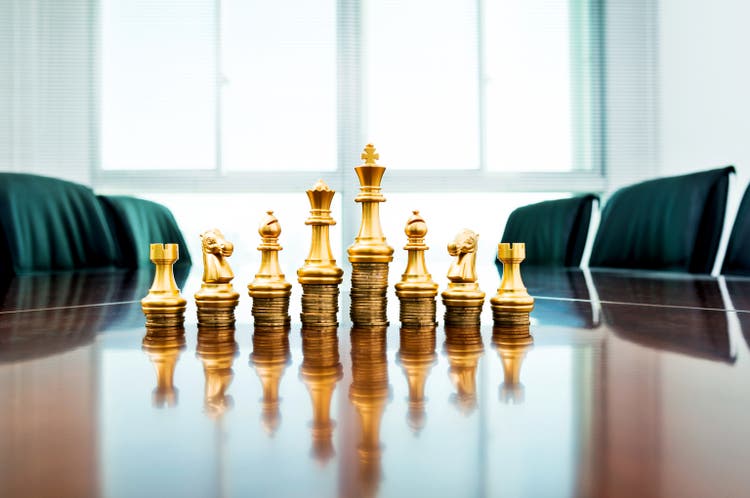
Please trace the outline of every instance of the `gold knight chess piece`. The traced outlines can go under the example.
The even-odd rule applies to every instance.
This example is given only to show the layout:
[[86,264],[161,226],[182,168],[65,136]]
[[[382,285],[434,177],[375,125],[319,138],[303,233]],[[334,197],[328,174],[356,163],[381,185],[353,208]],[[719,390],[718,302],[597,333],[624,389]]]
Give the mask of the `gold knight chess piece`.
[[424,241],[427,231],[427,224],[416,209],[407,222],[404,230],[408,241],[404,248],[408,253],[407,265],[400,282],[395,284],[396,294],[400,301],[400,319],[403,326],[418,326],[425,325],[434,326],[436,322],[435,317],[436,313],[435,298],[437,294],[438,287],[427,270],[425,260],[425,253],[429,248]]
[[498,257],[503,264],[503,273],[500,285],[495,296],[490,299],[493,315],[495,327],[506,327],[515,328],[528,326],[530,322],[529,316],[534,306],[534,298],[530,296],[521,278],[520,264],[525,258],[525,243],[499,243],[498,248]]
[[231,282],[234,276],[227,259],[233,252],[234,247],[232,243],[225,239],[221,231],[215,228],[201,234],[203,261],[204,270],[201,289],[194,295],[197,307],[198,323],[200,327],[231,327],[235,321],[234,312],[239,300],[239,293],[234,290]]
[[271,327],[285,326],[290,324],[290,318],[288,313],[291,284],[286,280],[279,264],[278,254],[282,249],[278,242],[281,231],[281,226],[272,211],[267,211],[265,216],[261,222],[258,231],[261,237],[261,243],[257,248],[261,253],[261,265],[252,283],[248,284],[248,291],[253,300],[253,306],[252,311],[256,325]]
[[476,271],[476,254],[479,235],[467,228],[458,233],[452,242],[448,246],[448,253],[456,259],[452,262],[448,272],[449,283],[447,288],[441,295],[446,308],[445,319],[446,324],[465,325],[469,324],[474,325],[479,324],[481,311],[484,302],[485,294],[478,286]]
[[151,329],[165,328],[169,329],[182,328],[184,321],[184,314],[186,306],[186,301],[181,295],[174,278],[173,265],[179,258],[179,248],[177,244],[165,244],[157,243],[150,245],[150,258],[155,266],[155,271],[153,283],[146,297],[141,300],[142,309],[146,317],[146,328]]

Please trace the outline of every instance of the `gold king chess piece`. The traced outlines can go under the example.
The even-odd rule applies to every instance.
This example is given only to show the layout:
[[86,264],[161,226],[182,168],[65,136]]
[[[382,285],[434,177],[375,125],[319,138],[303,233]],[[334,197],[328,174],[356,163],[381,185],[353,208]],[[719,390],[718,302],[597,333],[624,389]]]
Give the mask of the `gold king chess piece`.
[[170,329],[181,329],[184,322],[184,314],[186,306],[186,301],[181,295],[174,278],[173,265],[179,258],[179,249],[177,244],[162,244],[150,244],[150,258],[155,266],[155,273],[153,283],[147,296],[141,300],[142,309],[146,317],[146,328],[151,329],[165,328]]
[[175,368],[181,352],[185,347],[185,339],[184,334],[171,336],[155,335],[147,332],[142,342],[142,348],[155,368],[157,384],[152,393],[152,405],[160,409],[165,406],[172,407],[177,405],[178,397],[178,391],[174,384],[174,376]]
[[499,329],[495,328],[493,332],[493,344],[497,351],[502,363],[503,369],[504,379],[499,391],[499,399],[505,403],[520,404],[524,402],[524,387],[520,380],[521,367],[527,353],[533,344],[533,338],[528,332],[528,326],[524,335],[519,328],[512,333],[504,333],[505,328]]
[[485,293],[481,291],[477,282],[476,267],[476,253],[478,245],[478,234],[468,229],[463,229],[448,246],[448,253],[456,259],[451,263],[448,273],[449,284],[446,290],[441,294],[446,310],[444,319],[446,325],[479,325],[481,312],[485,297]]
[[312,237],[310,251],[305,263],[297,272],[299,282],[303,287],[301,320],[304,326],[314,326],[335,327],[339,324],[337,318],[338,306],[339,286],[342,282],[343,270],[336,266],[336,261],[333,257],[329,237],[329,226],[337,224],[331,216],[331,203],[335,193],[320,179],[311,189],[306,191],[311,207],[310,216],[304,223],[312,226]]
[[291,361],[288,334],[286,330],[277,331],[272,329],[260,331],[256,328],[252,338],[253,344],[253,351],[250,357],[250,362],[254,367],[261,382],[263,394],[262,399],[261,419],[263,428],[269,436],[273,436],[278,429],[281,422],[279,388],[282,376],[287,366]]
[[249,295],[253,298],[252,312],[256,325],[267,327],[279,327],[288,326],[290,322],[288,311],[291,292],[291,284],[287,282],[279,264],[278,254],[282,249],[278,242],[281,231],[280,225],[272,211],[267,211],[265,216],[261,222],[258,231],[261,237],[261,243],[257,248],[261,253],[261,264],[253,282],[248,285]]
[[415,435],[419,434],[426,424],[425,398],[425,387],[426,381],[432,367],[437,362],[437,356],[435,352],[436,340],[435,326],[428,328],[401,328],[400,333],[400,349],[398,355],[398,360],[407,378],[409,390],[407,423]]
[[521,327],[522,332],[524,325],[527,329],[530,322],[529,316],[534,306],[534,299],[527,291],[521,278],[520,264],[525,258],[525,243],[499,243],[498,248],[498,257],[503,264],[503,273],[501,283],[495,296],[490,299],[495,327],[505,327],[514,328]]
[[382,195],[380,184],[386,168],[375,163],[379,156],[372,144],[368,144],[361,156],[365,163],[355,168],[360,184],[360,192],[354,200],[362,204],[362,215],[360,228],[353,245],[348,248],[349,261],[352,265],[351,288],[351,303],[350,316],[355,325],[380,327],[388,324],[386,311],[387,305],[388,267],[393,258],[394,249],[387,244],[380,224],[379,204],[387,199]]
[[408,262],[400,282],[395,284],[396,294],[400,302],[400,320],[403,326],[436,326],[436,298],[438,287],[427,270],[425,260],[425,252],[429,249],[424,240],[427,233],[427,225],[419,213],[416,209],[406,223],[405,230],[408,242],[404,248],[408,253]]
[[202,251],[204,268],[201,288],[194,296],[197,307],[198,326],[203,327],[215,327],[224,328],[233,326],[235,321],[234,311],[239,301],[239,293],[234,290],[231,282],[234,276],[227,259],[233,252],[234,247],[232,243],[225,239],[221,231],[215,228],[201,234]]
[[234,338],[234,328],[221,329],[217,330],[212,328],[207,331],[199,328],[196,355],[203,363],[205,380],[204,399],[204,411],[210,419],[219,419],[233,404],[232,396],[225,394],[235,376],[232,368],[234,360],[238,353],[238,348]]
[[446,325],[445,329],[446,339],[444,348],[449,360],[449,376],[456,389],[456,393],[451,396],[451,400],[455,403],[458,409],[465,415],[471,414],[477,408],[477,390],[476,375],[479,358],[483,355],[484,348],[479,326],[471,327],[453,327]]

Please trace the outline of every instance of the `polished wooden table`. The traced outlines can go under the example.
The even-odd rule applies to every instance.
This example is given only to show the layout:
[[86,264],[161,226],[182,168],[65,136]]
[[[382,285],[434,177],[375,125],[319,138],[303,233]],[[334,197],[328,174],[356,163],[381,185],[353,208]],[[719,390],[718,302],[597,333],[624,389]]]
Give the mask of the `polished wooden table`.
[[[538,302],[532,316],[533,344],[513,344],[494,339],[488,303],[480,331],[446,331],[441,323],[434,333],[399,330],[397,298],[390,294],[388,332],[339,327],[337,333],[302,333],[297,322],[286,335],[254,333],[248,296],[242,297],[234,336],[197,333],[194,307],[188,307],[185,340],[148,343],[138,302],[150,284],[149,272],[96,273],[18,278],[3,285],[0,302],[0,496],[138,496],[345,496],[641,496],[747,496],[750,491],[750,280],[706,278],[638,272],[541,270],[524,268],[524,280]],[[195,268],[184,285],[186,298],[197,290],[200,270]],[[497,275],[482,275],[482,287],[491,295],[498,282]],[[299,291],[294,289],[292,316],[298,322]],[[349,317],[344,288],[341,319]]]

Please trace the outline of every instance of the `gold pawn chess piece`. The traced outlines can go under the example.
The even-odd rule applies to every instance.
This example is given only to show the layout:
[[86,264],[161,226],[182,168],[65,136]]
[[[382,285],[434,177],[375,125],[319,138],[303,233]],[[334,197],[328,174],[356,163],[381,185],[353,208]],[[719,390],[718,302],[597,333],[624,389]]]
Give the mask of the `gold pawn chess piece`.
[[178,390],[174,385],[174,376],[175,368],[181,352],[185,347],[185,339],[184,335],[169,336],[155,335],[147,333],[142,342],[142,348],[155,368],[157,384],[152,393],[152,405],[160,409],[165,406],[172,407],[176,406],[178,401]]
[[479,358],[483,355],[484,347],[479,327],[462,328],[445,326],[446,339],[444,349],[449,359],[449,376],[456,389],[456,393],[450,397],[461,412],[467,416],[477,408],[477,395],[476,374]]
[[500,387],[499,396],[500,400],[505,403],[520,404],[524,402],[524,387],[520,380],[521,367],[527,353],[533,344],[533,338],[528,332],[528,327],[525,334],[518,330],[511,334],[495,331],[493,334],[493,344],[499,354],[503,367],[504,380]]
[[441,293],[443,302],[446,307],[445,320],[446,325],[478,325],[480,321],[480,316],[485,297],[485,293],[478,287],[476,271],[476,253],[478,245],[478,233],[465,229],[458,233],[452,242],[448,246],[448,253],[455,258],[450,267],[448,273],[449,284],[446,290]]
[[498,248],[498,257],[503,264],[503,273],[500,285],[495,296],[490,299],[495,326],[506,326],[511,327],[528,326],[530,322],[529,315],[534,306],[534,299],[527,291],[521,278],[520,264],[525,258],[525,243],[499,243]]
[[226,411],[231,408],[234,399],[225,393],[235,376],[232,368],[235,357],[238,353],[238,348],[234,338],[234,327],[225,329],[203,329],[199,328],[196,355],[203,363],[205,380],[204,397],[204,409],[209,418],[214,419],[221,418]]
[[313,412],[313,419],[311,424],[312,442],[312,454],[321,465],[326,464],[335,454],[332,438],[336,423],[331,419],[330,412],[331,399],[337,383],[343,377],[343,369],[339,360],[337,328],[319,329],[302,329],[302,342],[303,360],[300,370],[300,377],[307,387],[311,400]]
[[263,392],[261,401],[262,405],[261,415],[262,425],[268,436],[274,436],[281,422],[279,388],[282,377],[287,365],[291,362],[288,335],[285,330],[260,332],[256,329],[253,335],[253,350],[250,359],[261,382]]
[[426,422],[425,401],[426,403],[425,388],[426,381],[432,367],[437,362],[437,356],[435,352],[436,338],[435,327],[427,329],[423,328],[410,329],[402,328],[400,332],[400,349],[398,355],[398,360],[407,378],[409,393],[408,401],[409,405],[407,420],[409,426],[415,435],[419,434],[424,427]]
[[232,327],[235,321],[234,311],[239,301],[239,293],[234,290],[231,282],[234,276],[227,259],[233,252],[234,247],[232,243],[225,239],[221,231],[215,228],[206,231],[200,235],[201,239],[204,270],[201,287],[194,296],[197,307],[198,325],[204,327]]
[[261,243],[257,248],[261,253],[261,265],[252,283],[248,284],[248,291],[253,300],[252,312],[257,325],[273,327],[289,325],[290,319],[288,312],[291,289],[291,284],[287,282],[279,264],[278,254],[282,249],[278,241],[281,231],[280,225],[272,211],[267,211],[265,216],[261,222],[258,231],[261,237]]
[[310,216],[304,223],[312,226],[312,237],[310,250],[304,265],[297,272],[299,282],[303,288],[301,321],[307,326],[337,326],[338,300],[339,286],[342,282],[343,270],[336,266],[336,261],[333,257],[329,237],[329,226],[337,224],[331,216],[330,206],[335,193],[320,179],[311,189],[306,191],[311,207]]
[[395,284],[396,294],[400,301],[400,320],[404,326],[436,325],[436,307],[435,298],[437,294],[438,287],[427,270],[425,260],[425,252],[429,249],[424,240],[428,230],[424,220],[416,209],[406,223],[405,230],[408,241],[404,248],[408,253],[407,265],[400,282]]
[[150,258],[155,266],[155,273],[153,283],[147,296],[141,300],[142,309],[146,317],[146,328],[178,328],[183,326],[186,301],[181,295],[174,278],[173,265],[179,258],[179,249],[178,244],[158,244],[150,244]]

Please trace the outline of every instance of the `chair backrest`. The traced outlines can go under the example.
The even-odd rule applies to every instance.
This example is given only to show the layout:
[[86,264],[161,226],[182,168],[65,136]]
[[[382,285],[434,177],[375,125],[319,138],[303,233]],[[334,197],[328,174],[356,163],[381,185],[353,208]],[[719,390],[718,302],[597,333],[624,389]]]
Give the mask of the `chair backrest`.
[[[555,266],[576,267],[580,265],[588,233],[593,203],[599,199],[595,194],[587,194],[582,196],[546,201],[521,207],[512,212],[506,224],[502,237],[501,242],[526,242],[526,259],[523,265]],[[496,264],[501,265],[496,257]]]
[[603,267],[676,271],[695,273],[711,273],[714,264],[724,222],[729,176],[735,169],[731,166],[723,168],[679,176],[656,179],[625,187],[614,193],[604,207],[598,232],[593,246],[590,267]]
[[150,266],[150,243],[174,243],[179,244],[179,258],[178,265],[191,265],[191,258],[183,236],[171,211],[163,205],[142,199],[126,196],[98,196],[101,202],[117,242],[116,247],[118,254],[118,266],[130,267]]
[[728,245],[722,268],[722,274],[750,276],[750,184],[744,193],[734,224]]
[[22,274],[60,271],[113,266],[116,260],[114,240],[101,207],[93,191],[85,186],[62,180],[35,175],[15,173],[0,173],[0,227],[2,231],[0,242],[0,274]]

